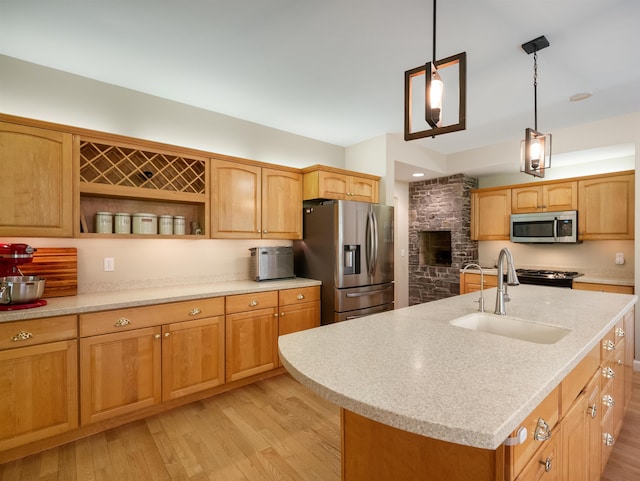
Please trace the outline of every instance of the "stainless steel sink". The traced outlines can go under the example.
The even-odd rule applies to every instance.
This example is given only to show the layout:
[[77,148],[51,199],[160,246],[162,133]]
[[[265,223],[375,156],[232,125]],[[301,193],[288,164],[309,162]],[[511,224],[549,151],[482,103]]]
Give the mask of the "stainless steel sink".
[[554,344],[567,335],[571,330],[565,328],[532,322],[514,318],[509,316],[499,315],[483,312],[476,312],[455,319],[449,322],[452,325],[471,330],[484,332],[510,338],[517,339],[540,344]]

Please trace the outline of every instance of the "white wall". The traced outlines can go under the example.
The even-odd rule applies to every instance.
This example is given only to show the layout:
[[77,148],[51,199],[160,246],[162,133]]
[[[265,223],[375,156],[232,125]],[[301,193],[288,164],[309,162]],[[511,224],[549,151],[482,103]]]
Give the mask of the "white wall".
[[395,235],[394,243],[395,253],[394,265],[395,295],[396,308],[405,307],[409,305],[409,241],[408,237],[409,229],[408,221],[409,199],[409,184],[406,182],[394,182],[394,189]]

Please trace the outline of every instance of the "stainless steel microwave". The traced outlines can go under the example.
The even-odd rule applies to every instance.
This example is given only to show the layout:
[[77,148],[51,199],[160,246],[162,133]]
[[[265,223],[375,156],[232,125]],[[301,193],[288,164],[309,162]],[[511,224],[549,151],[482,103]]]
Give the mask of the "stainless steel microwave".
[[520,214],[512,214],[510,225],[510,238],[512,242],[521,243],[578,243],[577,211],[561,211],[557,212],[547,212]]

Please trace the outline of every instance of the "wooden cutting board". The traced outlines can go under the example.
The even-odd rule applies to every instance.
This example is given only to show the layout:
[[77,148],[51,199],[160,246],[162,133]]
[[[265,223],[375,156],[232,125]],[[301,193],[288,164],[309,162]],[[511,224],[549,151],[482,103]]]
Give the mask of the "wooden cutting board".
[[37,246],[31,263],[20,266],[20,269],[24,275],[34,275],[46,279],[45,288],[43,296],[45,298],[68,296],[72,296],[77,295],[77,248],[39,248]]

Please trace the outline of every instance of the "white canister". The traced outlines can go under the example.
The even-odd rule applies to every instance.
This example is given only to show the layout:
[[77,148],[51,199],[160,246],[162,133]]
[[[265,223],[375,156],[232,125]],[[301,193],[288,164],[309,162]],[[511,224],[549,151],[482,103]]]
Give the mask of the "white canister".
[[158,224],[159,234],[164,235],[173,235],[173,216],[169,215],[160,215],[158,219]]
[[114,221],[114,229],[116,234],[131,234],[131,217],[129,213],[120,212],[115,214]]
[[110,234],[113,232],[113,214],[110,212],[97,212],[95,216],[95,233]]
[[133,215],[132,228],[134,234],[157,234],[158,230],[157,229],[157,215],[153,214],[143,213],[137,213]]
[[184,216],[174,216],[173,219],[173,231],[174,235],[185,235],[185,224],[186,224]]

